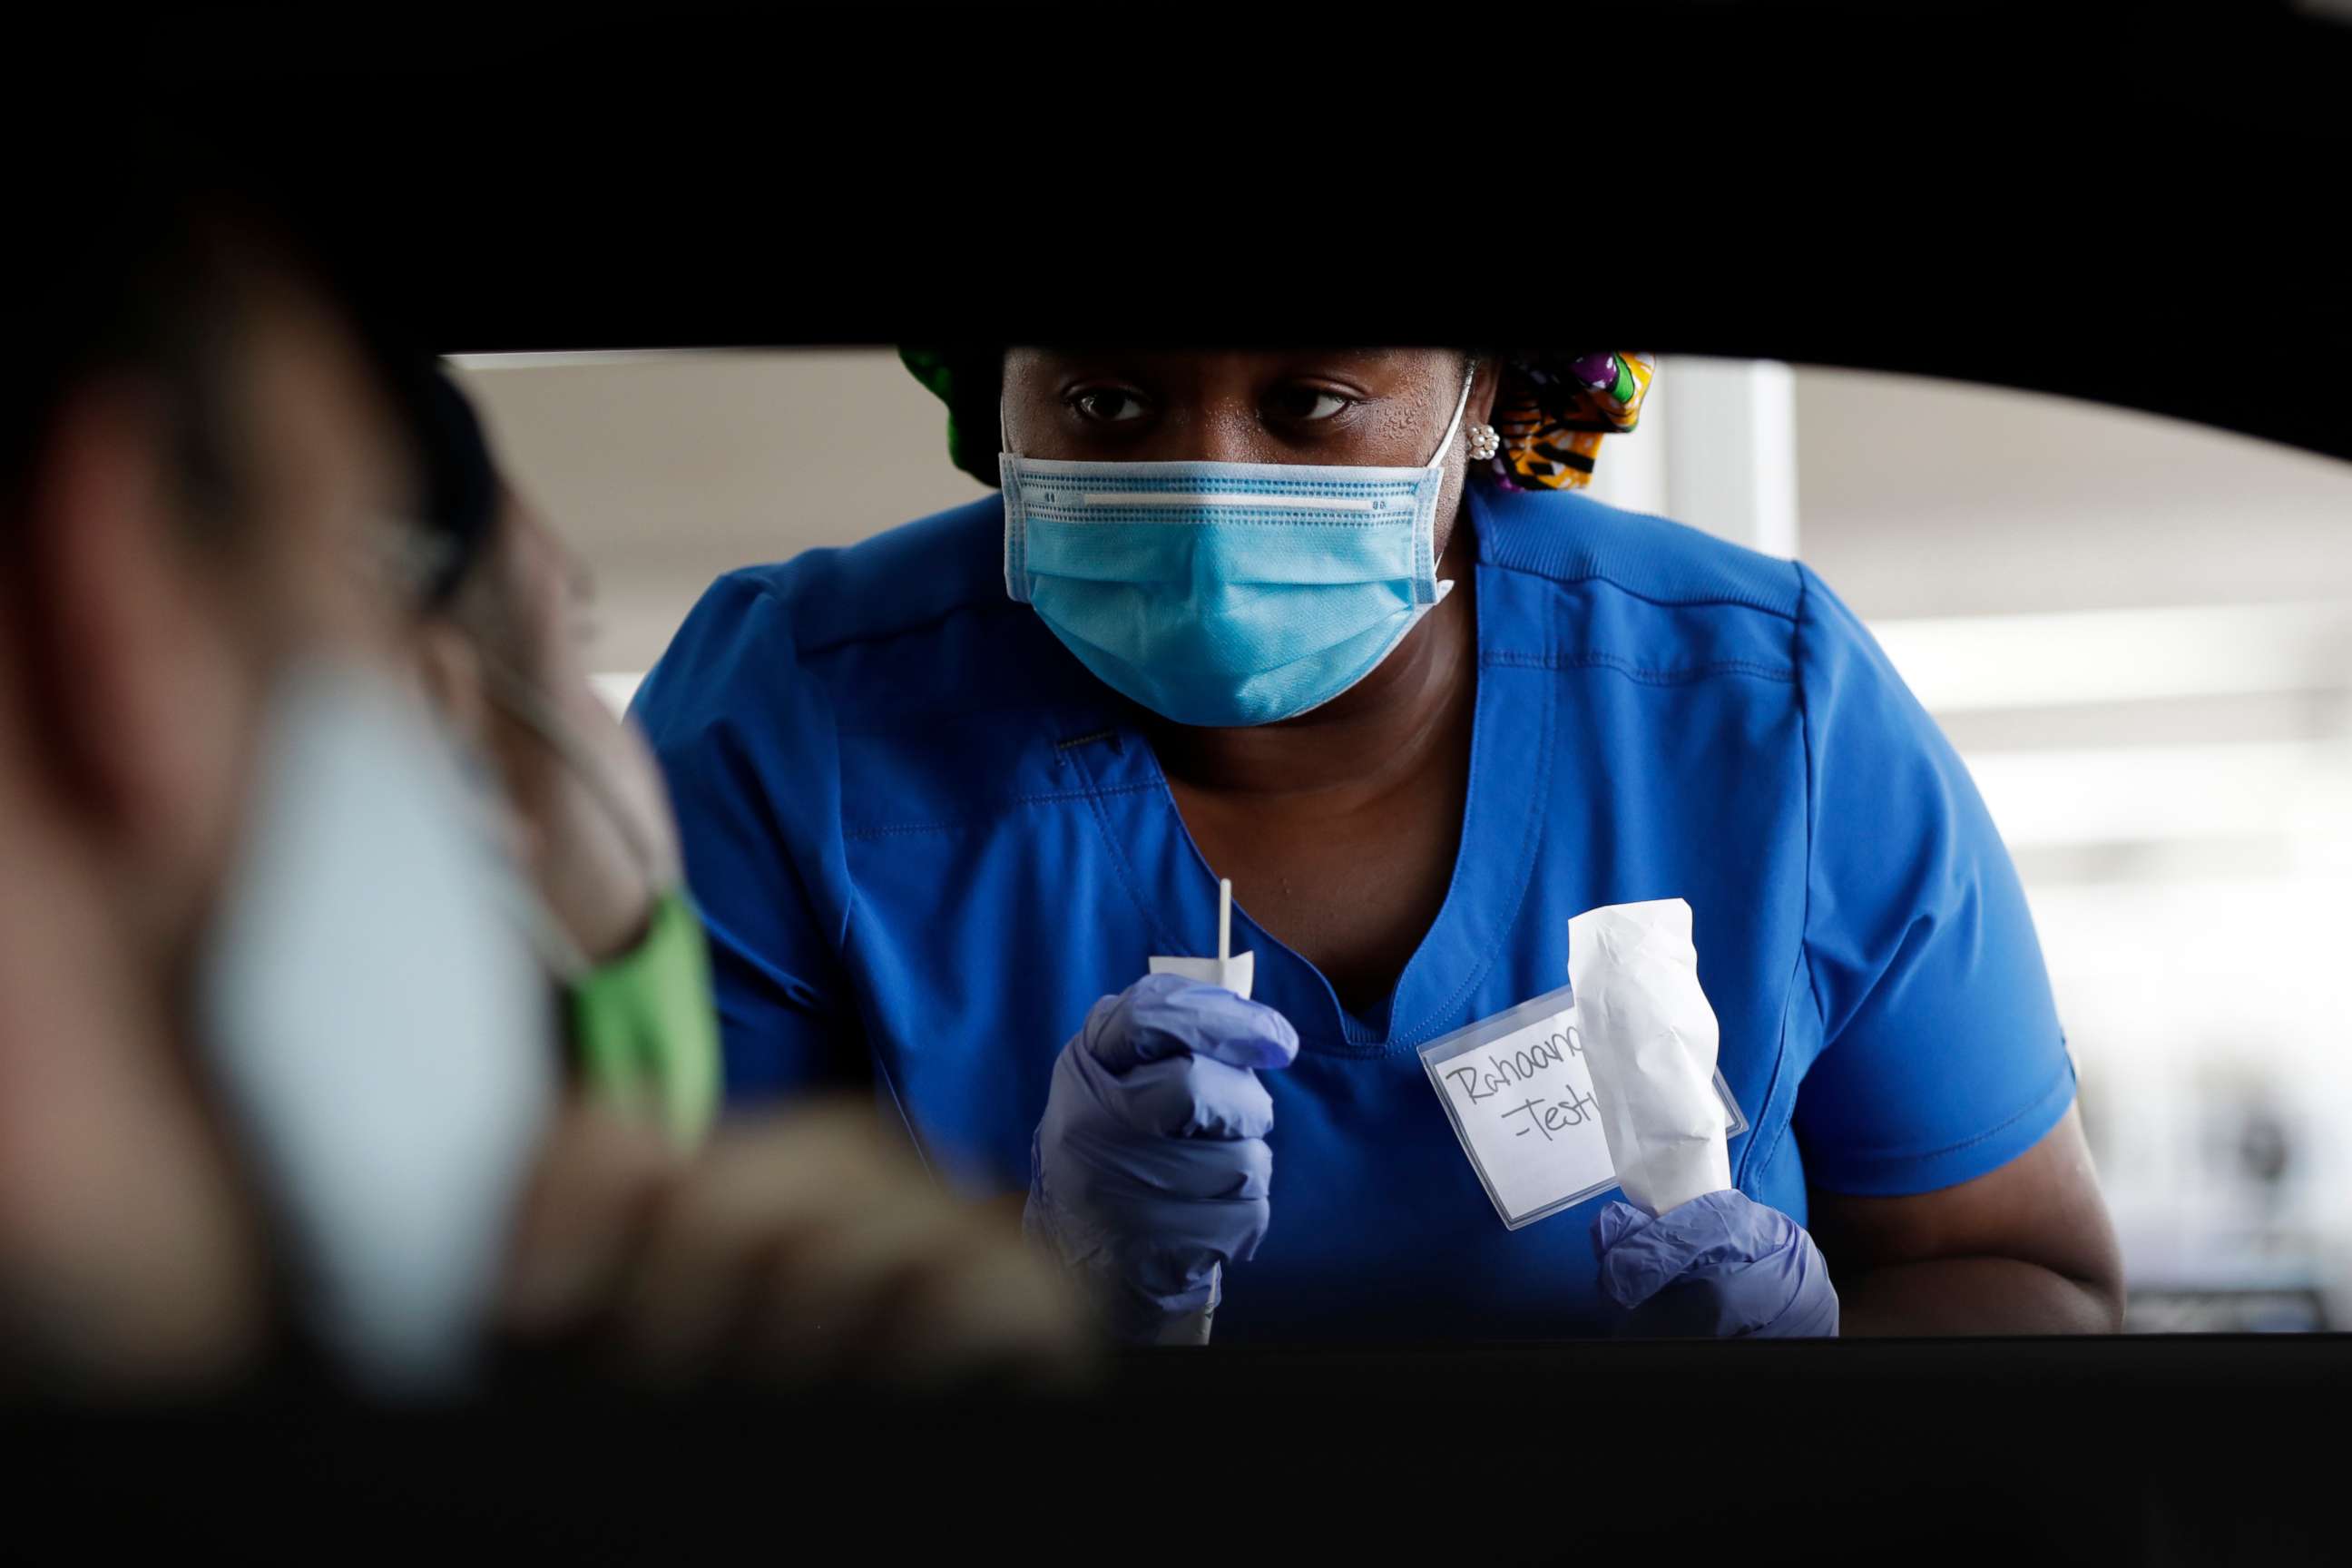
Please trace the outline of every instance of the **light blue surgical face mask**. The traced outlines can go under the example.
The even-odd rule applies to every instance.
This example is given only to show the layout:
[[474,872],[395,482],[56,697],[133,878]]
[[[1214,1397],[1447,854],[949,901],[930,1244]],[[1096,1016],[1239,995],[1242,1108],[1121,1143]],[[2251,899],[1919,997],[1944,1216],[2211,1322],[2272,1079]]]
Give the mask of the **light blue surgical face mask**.
[[514,1212],[557,1090],[546,986],[521,930],[506,913],[516,879],[487,840],[457,764],[418,702],[375,673],[323,661],[291,669],[275,693],[240,854],[205,952],[200,994],[206,1057],[278,1227],[299,1309],[328,1351],[369,1393],[396,1399],[460,1393],[477,1370]]
[[1299,715],[1342,694],[1375,668],[1454,584],[1436,579],[1434,525],[1447,455],[1458,432],[1471,382],[1466,378],[1453,419],[1429,464],[1419,468],[1196,461],[1134,462],[1053,461],[1003,453],[1006,584],[1102,681],[1179,724],[1223,727],[1257,725]]

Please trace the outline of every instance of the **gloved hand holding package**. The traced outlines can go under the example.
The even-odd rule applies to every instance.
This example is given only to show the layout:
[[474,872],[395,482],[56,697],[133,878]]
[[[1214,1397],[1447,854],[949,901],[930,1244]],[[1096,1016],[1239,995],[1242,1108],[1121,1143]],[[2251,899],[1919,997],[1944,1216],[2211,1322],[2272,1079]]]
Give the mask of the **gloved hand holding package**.
[[1634,1333],[1723,1337],[1834,1336],[1840,1308],[1823,1257],[1797,1221],[1732,1189],[1720,1101],[1713,1089],[1719,1026],[1698,982],[1690,906],[1677,899],[1599,908],[1570,920],[1570,970],[1592,1090],[1615,1168],[1629,1202],[1607,1204],[1594,1220],[1601,1290],[1627,1313],[1626,1329]]
[[1689,904],[1676,899],[1599,907],[1570,921],[1570,975],[1592,1091],[1613,1165],[1628,1201],[1654,1216],[1705,1194],[1731,1187],[1722,1103],[1713,1086],[1719,1026],[1698,982]]
[[1824,1258],[1809,1234],[1790,1216],[1732,1189],[1707,1194],[1652,1218],[1624,1202],[1604,1205],[1592,1227],[1602,1292],[1626,1314],[1620,1332],[1644,1337],[1836,1337],[1841,1308]]

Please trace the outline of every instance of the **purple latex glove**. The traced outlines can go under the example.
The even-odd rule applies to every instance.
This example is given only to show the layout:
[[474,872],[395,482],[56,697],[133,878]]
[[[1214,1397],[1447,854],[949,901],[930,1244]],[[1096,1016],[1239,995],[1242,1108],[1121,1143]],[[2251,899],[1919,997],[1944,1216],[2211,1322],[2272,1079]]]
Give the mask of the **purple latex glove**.
[[1622,1201],[1606,1205],[1592,1224],[1602,1292],[1627,1313],[1622,1332],[1648,1337],[1835,1337],[1840,1306],[1824,1259],[1810,1235],[1789,1215],[1728,1190],[1705,1194],[1654,1218]]
[[1097,1002],[1055,1062],[1045,1112],[1033,1141],[1032,1178],[1024,1226],[1092,1285],[1118,1339],[1146,1342],[1160,1338],[1170,1323],[1212,1311],[1220,1298],[1223,1268],[1252,1257],[1269,1223],[1271,1100],[1255,1071],[1289,1066],[1298,1051],[1298,1036],[1282,1015],[1229,991],[1170,974],[1156,974]]

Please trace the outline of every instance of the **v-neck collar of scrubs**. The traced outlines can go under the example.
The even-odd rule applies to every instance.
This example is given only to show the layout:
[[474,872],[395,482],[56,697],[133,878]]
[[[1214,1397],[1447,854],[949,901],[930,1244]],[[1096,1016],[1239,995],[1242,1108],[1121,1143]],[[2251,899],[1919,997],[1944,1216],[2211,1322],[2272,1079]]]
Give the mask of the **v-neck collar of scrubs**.
[[[1256,952],[1254,996],[1288,1016],[1307,1049],[1342,1055],[1380,1056],[1410,1048],[1460,1025],[1458,1011],[1501,953],[1526,895],[1539,840],[1552,748],[1553,707],[1545,682],[1529,678],[1522,647],[1496,658],[1516,637],[1498,637],[1509,574],[1491,563],[1490,521],[1473,486],[1464,512],[1477,542],[1476,665],[1470,776],[1454,870],[1442,908],[1404,966],[1380,1016],[1361,1019],[1348,1013],[1320,970],[1256,924],[1238,898],[1234,906],[1233,949]],[[1166,955],[1213,955],[1219,880],[1190,833],[1148,738],[1129,716],[1110,714],[1104,731],[1060,743],[1089,780],[1097,819],[1119,870]]]

